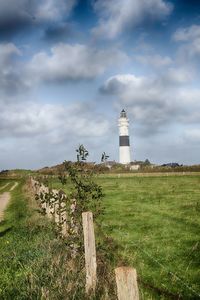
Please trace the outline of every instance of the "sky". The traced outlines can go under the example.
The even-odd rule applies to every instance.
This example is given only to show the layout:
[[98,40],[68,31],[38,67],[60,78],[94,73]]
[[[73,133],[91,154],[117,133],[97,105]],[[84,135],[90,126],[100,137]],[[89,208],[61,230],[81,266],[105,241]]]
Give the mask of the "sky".
[[109,160],[118,160],[118,118],[122,109],[126,110],[130,123],[131,161],[148,159],[153,163],[159,164],[170,162],[176,162],[187,165],[200,163],[200,34],[200,0],[39,0],[0,0],[0,170],[18,168],[35,169],[60,163],[65,160],[75,160],[77,146],[83,143],[89,152],[89,160],[99,163],[103,151],[109,156]]

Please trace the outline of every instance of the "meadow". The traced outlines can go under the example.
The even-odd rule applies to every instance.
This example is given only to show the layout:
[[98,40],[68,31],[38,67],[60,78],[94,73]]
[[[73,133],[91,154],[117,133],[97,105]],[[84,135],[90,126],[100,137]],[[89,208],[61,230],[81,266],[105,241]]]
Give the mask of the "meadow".
[[[97,254],[103,255],[103,261],[112,270],[121,264],[135,267],[137,269],[141,300],[172,299],[187,299],[191,300],[200,299],[200,240],[199,236],[200,228],[200,175],[191,176],[161,175],[132,176],[126,174],[121,176],[115,175],[98,175],[95,179],[103,188],[105,195],[103,200],[104,212],[97,221],[101,224],[101,232],[96,231],[97,247]],[[72,295],[74,299],[84,299],[84,274],[82,258],[78,273],[72,274],[64,241],[57,238],[57,234],[52,223],[39,213],[35,201],[29,194],[24,179],[19,179],[19,184],[12,194],[11,202],[7,209],[4,220],[0,225],[0,299],[39,299],[43,298],[62,299]],[[0,180],[0,193],[9,191],[15,180]],[[63,188],[57,178],[52,178],[51,185],[55,188]],[[70,191],[70,185],[66,185],[65,190],[68,195]],[[98,297],[94,299],[105,299]],[[105,236],[101,236],[102,232]]]
[[[98,176],[97,181],[103,188],[105,195],[103,202],[105,210],[99,221],[100,221],[104,232],[107,236],[112,237],[114,241],[118,246],[120,256],[125,260],[127,264],[133,266],[137,269],[141,291],[140,290],[142,299],[200,299],[200,240],[199,236],[200,228],[200,175],[188,176],[144,176],[137,177],[126,175],[125,177],[116,175],[110,176]],[[62,186],[54,179],[53,186],[57,188]]]

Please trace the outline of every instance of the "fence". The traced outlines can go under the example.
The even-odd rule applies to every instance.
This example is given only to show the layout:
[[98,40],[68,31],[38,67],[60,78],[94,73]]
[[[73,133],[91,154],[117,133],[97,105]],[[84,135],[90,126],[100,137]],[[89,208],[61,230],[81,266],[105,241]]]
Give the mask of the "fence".
[[[65,193],[54,189],[51,190],[43,184],[35,180],[31,176],[30,180],[29,185],[31,189],[40,203],[41,206],[48,218],[52,219],[55,223],[55,225],[59,228],[61,235],[65,238],[67,238],[68,227],[69,222],[75,233],[77,229],[73,217],[73,213],[76,208],[76,201],[74,198],[70,207],[70,213],[67,212],[65,201],[67,197]],[[95,238],[93,220],[93,216],[92,212],[82,212],[82,221],[84,240],[85,259],[86,279],[85,291],[88,295],[95,292],[96,285],[97,279],[97,268],[96,255]],[[115,268],[115,274],[117,290],[117,294],[118,300],[139,300],[139,292],[137,282],[137,273],[134,268],[126,267],[122,267]],[[76,253],[76,249],[74,247],[74,254]]]

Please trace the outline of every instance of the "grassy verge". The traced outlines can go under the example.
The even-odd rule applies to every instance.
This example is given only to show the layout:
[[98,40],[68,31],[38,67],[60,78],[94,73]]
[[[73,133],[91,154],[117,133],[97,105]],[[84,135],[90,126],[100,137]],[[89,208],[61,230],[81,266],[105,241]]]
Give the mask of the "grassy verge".
[[84,284],[82,279],[78,280],[74,270],[80,270],[79,277],[83,275],[83,266],[77,264],[81,262],[81,259],[76,263],[69,260],[64,241],[58,239],[55,231],[51,223],[38,213],[37,207],[32,206],[29,199],[23,190],[25,182],[21,181],[19,185],[12,193],[12,199],[5,215],[5,221],[0,224],[0,299],[75,299],[80,298],[84,299],[83,290],[84,292]]
[[[58,237],[54,224],[50,222],[47,218],[39,213],[35,202],[25,189],[25,182],[20,179],[20,183],[12,193],[12,198],[10,204],[5,213],[5,221],[0,223],[0,299],[21,299],[53,299],[57,300],[66,299],[89,299],[85,294],[85,283],[84,254],[83,250],[72,260],[66,245],[64,241]],[[112,245],[102,244],[102,240],[97,241],[98,263],[98,282],[96,295],[90,298],[95,300],[102,299],[116,299],[114,282],[113,269],[110,264],[112,257],[112,251],[108,250]]]

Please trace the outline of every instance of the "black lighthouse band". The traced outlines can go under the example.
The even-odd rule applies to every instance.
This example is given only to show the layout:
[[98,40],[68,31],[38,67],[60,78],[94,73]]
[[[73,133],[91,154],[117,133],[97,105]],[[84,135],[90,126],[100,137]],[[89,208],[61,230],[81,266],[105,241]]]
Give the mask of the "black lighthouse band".
[[129,136],[119,136],[119,146],[130,146]]

